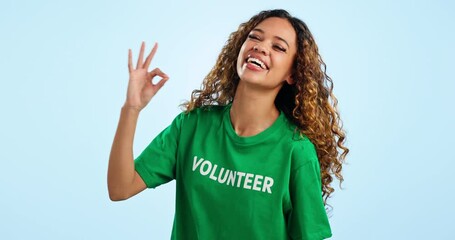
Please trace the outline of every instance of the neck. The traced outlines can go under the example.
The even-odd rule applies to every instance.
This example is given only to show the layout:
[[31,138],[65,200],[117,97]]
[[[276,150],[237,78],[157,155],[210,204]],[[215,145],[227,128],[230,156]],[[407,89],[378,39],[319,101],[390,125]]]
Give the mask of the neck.
[[251,136],[256,135],[268,128],[273,124],[280,114],[274,103],[276,96],[279,90],[269,91],[264,92],[257,89],[253,89],[240,82],[237,88],[232,105],[230,113],[231,121],[235,132],[240,136]]

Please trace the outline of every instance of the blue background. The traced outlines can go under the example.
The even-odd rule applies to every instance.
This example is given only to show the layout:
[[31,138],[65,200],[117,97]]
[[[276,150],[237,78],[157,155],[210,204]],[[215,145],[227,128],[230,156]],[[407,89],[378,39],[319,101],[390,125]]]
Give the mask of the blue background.
[[330,218],[334,239],[453,239],[454,193],[453,181],[454,159],[454,84],[453,71],[455,10],[453,1],[300,1],[279,2],[263,1],[182,2],[178,1],[132,1],[121,3],[110,1],[9,1],[0,3],[0,70],[1,74],[0,103],[0,147],[0,239],[169,239],[174,213],[175,182],[142,193],[126,201],[112,203],[108,197],[106,179],[108,159],[128,81],[127,52],[130,47],[136,60],[141,41],[145,40],[149,51],[154,42],[159,42],[159,48],[150,68],[161,67],[171,78],[140,115],[134,143],[135,157],[179,112],[178,104],[189,97],[192,90],[200,87],[203,78],[212,67],[219,52],[231,32],[262,9],[284,8],[307,23],[315,38],[329,74],[334,81],[334,90],[347,134],[347,145],[351,150],[343,169],[345,179],[342,191],[335,180],[336,190],[329,202],[334,208]]

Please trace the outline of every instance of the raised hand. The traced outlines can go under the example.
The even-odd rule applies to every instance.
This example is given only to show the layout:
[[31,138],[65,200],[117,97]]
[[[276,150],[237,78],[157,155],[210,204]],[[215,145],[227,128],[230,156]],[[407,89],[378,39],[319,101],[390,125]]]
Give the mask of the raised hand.
[[[159,90],[165,83],[169,78],[169,76],[161,71],[158,67],[149,72],[148,71],[149,66],[158,48],[158,44],[156,42],[150,53],[143,63],[143,58],[145,46],[145,42],[142,42],[140,51],[136,66],[136,68],[133,67],[132,58],[132,52],[129,48],[128,57],[129,80],[127,92],[127,97],[124,106],[134,108],[140,111],[148,104],[151,99]],[[153,84],[152,80],[156,75],[162,78],[157,84]]]

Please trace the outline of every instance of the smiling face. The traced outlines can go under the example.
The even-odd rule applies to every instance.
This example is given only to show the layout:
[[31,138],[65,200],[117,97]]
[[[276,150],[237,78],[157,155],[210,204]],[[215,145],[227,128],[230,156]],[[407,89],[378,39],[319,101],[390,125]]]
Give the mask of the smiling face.
[[287,19],[272,17],[264,20],[255,27],[248,35],[240,50],[237,61],[237,72],[242,82],[253,84],[259,87],[270,89],[280,88],[285,80],[290,84],[294,83],[291,78],[292,68],[296,53],[296,34],[294,29]]

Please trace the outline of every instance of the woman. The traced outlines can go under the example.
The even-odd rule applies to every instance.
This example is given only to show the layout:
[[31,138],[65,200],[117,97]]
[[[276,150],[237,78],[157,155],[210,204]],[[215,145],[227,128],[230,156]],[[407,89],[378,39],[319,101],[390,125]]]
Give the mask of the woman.
[[[337,101],[332,92],[332,82],[325,72],[325,67],[311,33],[302,21],[291,16],[284,10],[261,11],[233,32],[222,50],[214,67],[204,80],[203,88],[192,92],[191,100],[184,104],[186,111],[179,114],[167,128],[159,134],[137,158],[133,161],[132,145],[138,114],[170,77],[157,68],[150,72],[147,70],[157,48],[156,44],[148,56],[143,62],[144,44],[142,44],[136,68],[132,67],[132,54],[129,50],[129,68],[130,76],[126,101],[122,109],[119,124],[110,155],[108,174],[109,195],[112,200],[124,200],[148,188],[154,188],[176,178],[176,209],[172,239],[324,239],[332,235],[325,208],[327,199],[334,190],[330,185],[333,173],[342,183],[342,164],[348,150],[343,144],[345,137],[336,107]],[[163,77],[156,85],[150,80],[156,76]]]

